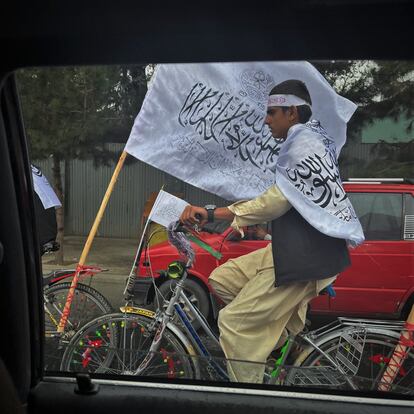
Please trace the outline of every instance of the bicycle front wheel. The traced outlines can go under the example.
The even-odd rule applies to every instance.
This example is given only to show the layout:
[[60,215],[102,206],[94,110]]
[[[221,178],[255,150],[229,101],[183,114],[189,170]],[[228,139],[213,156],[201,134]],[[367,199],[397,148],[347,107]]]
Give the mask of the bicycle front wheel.
[[[86,325],[74,336],[67,348],[62,359],[61,370],[67,371],[114,374],[119,375],[134,375],[143,362],[149,355],[149,349],[154,339],[154,330],[152,326],[152,319],[141,315],[121,313],[116,313],[97,318]],[[151,355],[150,363],[138,375],[165,378],[182,378],[193,379],[195,375],[191,357],[187,354],[184,346],[171,330],[167,327],[162,334],[160,345],[157,352]]]
[[[367,332],[361,358],[357,372],[352,377],[352,381],[361,391],[377,391],[383,374],[398,342],[398,338],[384,334]],[[398,373],[394,381],[390,390],[399,393],[414,394],[414,353],[411,351],[408,355],[402,367]],[[323,354],[316,350],[311,352],[301,365],[301,367],[319,367],[328,366],[332,367],[332,365]],[[335,338],[319,346],[326,353],[335,360],[339,345],[339,338]],[[349,384],[345,382],[343,388],[349,388]]]
[[53,285],[44,289],[45,305],[45,370],[58,370],[63,353],[64,344],[69,342],[70,338],[76,333],[79,328],[91,320],[101,315],[107,314],[113,311],[112,307],[108,300],[95,289],[79,282],[75,290],[69,316],[63,336],[57,335],[57,330],[63,311],[71,284],[70,281]]

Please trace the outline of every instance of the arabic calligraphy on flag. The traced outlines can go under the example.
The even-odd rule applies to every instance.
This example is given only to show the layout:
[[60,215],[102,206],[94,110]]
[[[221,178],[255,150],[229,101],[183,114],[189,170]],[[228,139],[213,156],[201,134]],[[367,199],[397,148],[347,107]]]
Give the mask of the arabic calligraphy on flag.
[[36,192],[40,199],[44,208],[48,209],[53,207],[58,208],[62,206],[56,194],[47,179],[43,174],[41,170],[33,165],[31,165],[33,183],[35,192]]
[[[281,142],[274,139],[264,122],[269,92],[274,85],[290,78],[305,80],[311,93],[313,88],[328,108],[335,108],[339,97],[314,67],[306,62],[251,62],[239,63],[175,64],[158,65],[142,107],[136,119],[125,149],[129,154],[186,182],[229,200],[250,199],[267,190],[275,181],[275,168]],[[323,111],[317,104],[313,111],[320,114],[326,129],[337,128],[338,116]]]
[[189,204],[185,201],[163,190],[160,190],[149,216],[148,219],[161,225],[165,227],[168,227],[170,223],[178,221],[181,215],[185,208]]
[[[272,137],[263,121],[263,113],[249,103],[244,102],[240,97],[233,96],[230,93],[212,89],[202,83],[196,83],[190,91],[178,115],[178,120],[181,126],[192,128],[205,143],[213,139],[218,147],[222,148],[220,160],[224,165],[227,152],[239,160],[266,172],[274,161],[279,149],[279,145]],[[194,145],[195,140],[186,144]],[[216,158],[215,165],[219,164]]]

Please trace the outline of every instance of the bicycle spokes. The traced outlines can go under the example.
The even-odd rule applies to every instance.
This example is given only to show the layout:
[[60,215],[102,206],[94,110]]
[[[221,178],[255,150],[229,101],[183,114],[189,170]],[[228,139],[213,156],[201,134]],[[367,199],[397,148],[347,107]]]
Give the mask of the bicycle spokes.
[[191,367],[191,359],[171,332],[165,330],[156,336],[150,320],[137,316],[117,314],[117,317],[110,317],[105,321],[91,325],[78,334],[65,354],[61,369],[73,371],[120,374],[125,375],[140,375],[173,378],[190,378],[192,374]]

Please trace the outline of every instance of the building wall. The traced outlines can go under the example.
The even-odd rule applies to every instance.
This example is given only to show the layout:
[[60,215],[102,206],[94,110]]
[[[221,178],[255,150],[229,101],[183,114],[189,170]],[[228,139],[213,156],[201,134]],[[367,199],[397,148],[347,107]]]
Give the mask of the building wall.
[[353,143],[344,146],[341,152],[339,160],[340,171],[342,179],[344,180],[348,178],[360,178],[360,173],[357,172],[362,169],[360,168],[369,164],[374,160],[375,156],[372,152],[373,144],[369,143]]
[[[141,219],[145,202],[153,192],[157,192],[166,184],[165,191],[177,191],[177,186],[184,199],[192,204],[199,205],[214,203],[221,206],[226,205],[226,201],[214,195],[184,183],[179,180],[175,180],[175,186],[169,190],[170,176],[142,162],[129,157],[131,162],[125,163],[114,189],[98,231],[97,236],[120,238],[135,238],[141,232]],[[114,165],[94,167],[92,160],[70,160],[66,164],[62,162],[62,168],[65,197],[65,235],[87,235],[91,227],[111,178],[115,167]],[[52,159],[32,162],[40,168],[52,184]],[[108,148],[119,153],[123,150],[124,144],[110,144]]]
[[[192,186],[170,176],[142,162],[130,157],[130,162],[125,163],[111,197],[97,234],[98,236],[120,238],[137,238],[141,231],[141,217],[143,213],[145,202],[153,192],[157,192],[164,184],[166,191],[181,193],[186,201],[195,205],[202,205],[213,203],[219,206],[224,206],[228,204],[226,200]],[[65,235],[87,235],[92,225],[114,170],[114,165],[94,167],[92,160],[70,160],[66,166],[62,162],[62,170],[65,174],[63,179],[66,197],[65,202]],[[356,176],[356,172],[361,163],[369,163],[372,159],[371,151],[372,144],[354,144],[344,147],[341,156],[341,174],[343,179]],[[39,166],[52,183],[51,159],[33,162]],[[115,152],[119,153],[123,150],[124,144],[109,144],[109,148]]]

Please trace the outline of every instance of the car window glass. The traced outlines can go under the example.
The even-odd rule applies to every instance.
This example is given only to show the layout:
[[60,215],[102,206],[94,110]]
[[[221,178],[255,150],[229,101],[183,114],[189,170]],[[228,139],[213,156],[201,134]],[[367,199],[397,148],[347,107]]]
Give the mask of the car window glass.
[[414,196],[411,194],[404,194],[404,209],[405,207],[404,214],[404,239],[409,240],[413,240],[414,238]]
[[362,225],[366,240],[399,240],[401,236],[402,206],[402,195],[389,193],[348,193],[349,196]]
[[[169,325],[158,331],[187,264],[173,245],[168,243],[165,225],[153,223],[145,225],[161,189],[197,207],[212,204],[221,207],[234,203],[236,198],[220,196],[196,187],[192,175],[179,179],[151,163],[128,155],[108,204],[73,296],[68,295],[88,235],[102,199],[137,117],[153,81],[160,78],[156,63],[118,66],[32,68],[19,71],[16,76],[35,179],[45,178],[53,188],[61,203],[37,201],[39,237],[43,253],[45,329],[44,366],[46,372],[85,372],[119,378],[161,378],[166,381],[193,380],[211,382],[233,381],[232,370],[242,372],[250,380],[252,371],[260,373],[251,382],[287,387],[322,387],[329,390],[376,390],[383,371],[382,358],[390,358],[396,342],[377,337],[374,331],[367,330],[365,349],[359,342],[365,332],[357,328],[348,332],[343,324],[328,337],[323,331],[307,336],[308,323],[302,333],[306,316],[312,320],[312,327],[318,328],[317,310],[324,315],[329,312],[327,297],[316,297],[317,287],[311,287],[313,315],[304,314],[310,298],[299,299],[286,326],[269,329],[249,319],[264,302],[261,294],[248,306],[243,302],[239,309],[249,309],[246,318],[233,318],[227,304],[237,305],[236,297],[250,281],[249,276],[237,281],[240,274],[253,270],[255,276],[272,275],[266,286],[277,291],[272,252],[268,247],[262,259],[254,263],[237,261],[241,254],[255,256],[271,239],[271,214],[249,220],[240,212],[245,235],[243,241],[237,230],[229,231],[226,238],[218,236],[227,230],[232,222],[217,220],[201,229],[201,241],[188,243],[197,251],[195,261],[182,288],[188,302],[177,294]],[[199,177],[222,188],[210,175],[220,170],[223,176],[235,177],[242,189],[238,199],[246,200],[245,186],[266,192],[275,180],[273,164],[284,140],[273,139],[263,120],[272,79],[257,69],[244,71],[237,79],[243,87],[232,95],[206,86],[198,81],[182,91],[170,86],[161,92],[161,102],[181,102],[174,123],[179,123],[179,133],[172,134],[167,124],[154,123],[154,131],[165,129],[161,135],[168,138],[164,148],[176,147],[177,155],[171,158],[160,155],[158,159],[186,172],[191,156],[201,171],[209,169]],[[407,109],[396,115],[396,109],[409,103],[414,63],[358,61],[321,61],[312,63],[338,94],[356,103],[358,109],[347,124],[347,138],[338,161],[342,178],[392,176],[396,170],[404,177],[411,172],[410,156],[413,143]],[[414,229],[410,217],[414,216],[413,196],[406,195],[404,210],[401,193],[349,193],[349,197],[363,226],[366,240],[396,240],[414,238]],[[326,189],[325,184],[338,180],[333,173],[327,181],[318,178],[332,162],[324,160],[319,164],[310,159],[299,168],[297,188],[309,194],[318,193],[321,201],[337,200]],[[239,346],[239,338],[227,349],[249,351],[244,361],[227,361],[218,336],[227,327],[218,318],[227,313],[230,319],[229,332],[238,334],[242,322],[251,323],[255,343],[248,347]],[[404,392],[414,383],[414,356],[410,353],[405,370],[413,375],[399,378],[394,390]],[[214,280],[220,265],[227,269],[228,285],[219,295],[220,283]],[[348,302],[343,316],[353,316],[352,301],[342,299],[345,289],[337,289],[338,303]],[[302,287],[280,301],[284,304],[292,304],[303,291]],[[265,346],[268,359],[256,362],[257,348]],[[269,333],[266,340],[258,341],[253,329]],[[62,327],[69,297],[73,299],[66,324]],[[314,174],[313,185],[306,189],[304,185],[308,174]],[[259,97],[265,103],[257,113],[252,109]],[[360,265],[370,269],[372,259],[364,256]],[[271,178],[263,182],[257,172],[271,172]],[[133,293],[127,297],[127,278],[133,282]],[[185,95],[171,100],[171,89]],[[271,319],[285,313],[264,311]],[[190,329],[180,316],[186,315],[194,329]],[[142,236],[145,246],[141,252],[137,249]],[[365,301],[366,286],[358,285]],[[227,160],[216,147],[231,154]],[[212,329],[207,333],[201,329],[204,323]],[[207,151],[208,143],[216,145],[214,151]],[[381,88],[385,78],[389,88]],[[171,210],[164,204],[166,215]],[[297,251],[298,261],[303,252]]]

